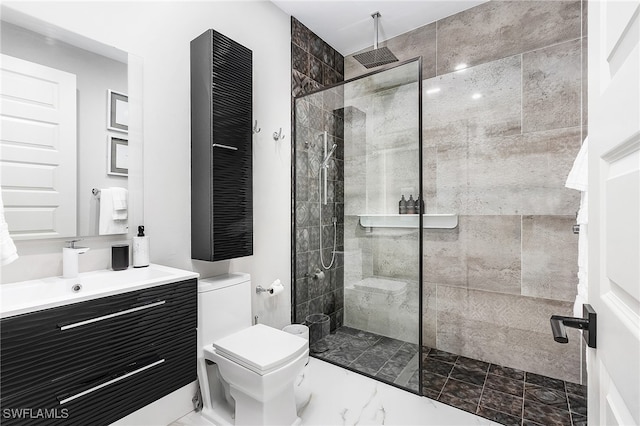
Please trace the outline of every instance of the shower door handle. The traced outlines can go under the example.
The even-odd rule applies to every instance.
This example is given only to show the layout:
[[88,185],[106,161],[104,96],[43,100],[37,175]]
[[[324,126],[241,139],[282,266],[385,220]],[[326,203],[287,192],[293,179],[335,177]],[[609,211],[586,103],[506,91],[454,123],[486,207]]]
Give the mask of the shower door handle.
[[238,149],[237,147],[229,146],[227,145],[214,143],[212,146],[213,148],[217,147],[226,149],[231,150],[237,151]]

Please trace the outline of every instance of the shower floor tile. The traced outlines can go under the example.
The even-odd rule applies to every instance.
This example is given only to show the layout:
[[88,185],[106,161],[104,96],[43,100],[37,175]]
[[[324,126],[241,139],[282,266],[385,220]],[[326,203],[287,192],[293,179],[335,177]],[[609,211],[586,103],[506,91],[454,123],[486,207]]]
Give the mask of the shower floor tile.
[[342,326],[332,333],[315,343],[310,348],[311,354],[320,359],[338,364],[377,378],[386,382],[395,384],[417,392],[419,387],[418,345],[364,331]]
[[423,347],[422,380],[422,394],[427,397],[506,425],[558,425],[577,426],[586,424],[587,403],[585,386],[540,375],[484,362],[460,356],[440,350]]

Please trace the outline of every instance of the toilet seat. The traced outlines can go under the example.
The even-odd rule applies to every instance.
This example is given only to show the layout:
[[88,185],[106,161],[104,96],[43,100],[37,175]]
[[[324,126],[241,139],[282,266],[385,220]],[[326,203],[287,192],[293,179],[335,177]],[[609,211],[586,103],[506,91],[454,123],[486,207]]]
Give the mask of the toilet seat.
[[213,348],[218,355],[228,359],[260,375],[264,375],[276,370],[304,353],[308,347],[308,340],[262,324],[258,324],[227,336],[212,343]]

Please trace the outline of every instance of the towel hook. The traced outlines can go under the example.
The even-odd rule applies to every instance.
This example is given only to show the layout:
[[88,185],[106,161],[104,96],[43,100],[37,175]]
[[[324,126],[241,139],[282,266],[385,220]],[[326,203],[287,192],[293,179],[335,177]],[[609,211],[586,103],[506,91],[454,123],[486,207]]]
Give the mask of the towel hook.
[[285,135],[282,134],[282,127],[281,129],[280,127],[279,132],[274,132],[273,135],[274,140],[277,141],[281,140],[285,138]]
[[101,192],[101,190],[96,188],[94,188],[92,189],[92,193],[96,198],[100,198]]
[[258,123],[256,119],[255,122],[255,123],[252,130],[254,135],[255,134],[256,134],[260,132],[261,130],[261,128],[258,128]]

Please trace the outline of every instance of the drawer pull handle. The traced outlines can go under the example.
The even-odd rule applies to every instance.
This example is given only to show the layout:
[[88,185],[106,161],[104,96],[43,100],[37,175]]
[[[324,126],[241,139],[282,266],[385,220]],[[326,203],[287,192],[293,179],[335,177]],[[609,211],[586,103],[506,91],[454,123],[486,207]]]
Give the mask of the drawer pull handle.
[[150,308],[162,305],[167,302],[163,299],[162,301],[156,302],[141,306],[118,312],[113,313],[106,315],[82,321],[66,325],[59,326],[61,331],[62,331],[74,328],[93,323],[112,318]]
[[165,362],[165,359],[162,359],[125,374],[116,378],[103,383],[59,401],[60,406],[61,405],[93,392],[127,378],[141,372]]
[[237,151],[238,149],[237,147],[229,146],[227,145],[214,143],[214,144],[211,146],[215,148],[216,147],[224,148],[225,149]]

